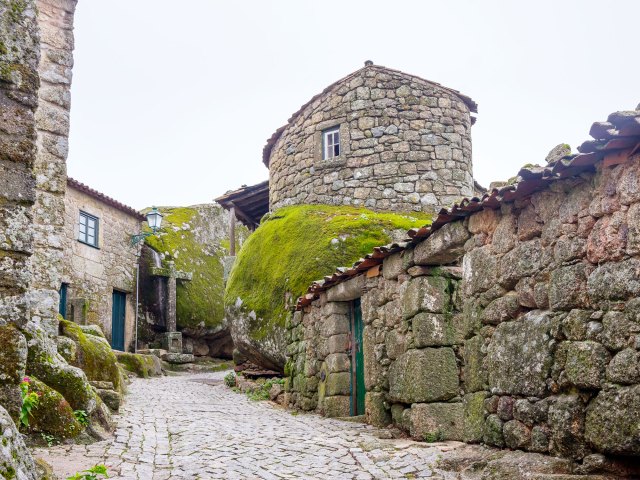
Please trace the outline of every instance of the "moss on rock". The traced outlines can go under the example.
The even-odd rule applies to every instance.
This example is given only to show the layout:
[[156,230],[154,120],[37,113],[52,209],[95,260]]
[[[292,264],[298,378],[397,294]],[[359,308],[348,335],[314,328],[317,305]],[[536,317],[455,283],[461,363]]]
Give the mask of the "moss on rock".
[[71,406],[60,393],[33,377],[31,379],[30,390],[39,394],[39,399],[38,404],[32,411],[32,416],[30,419],[29,432],[34,433],[42,433],[54,436],[59,439],[74,438],[82,432],[83,428],[74,416],[74,412]]
[[71,364],[82,369],[90,381],[108,381],[112,383],[117,391],[122,391],[122,379],[117,364],[117,359],[113,351],[103,335],[97,336],[102,333],[95,325],[89,330],[70,321],[59,319],[60,331],[62,335],[69,338],[75,342],[77,347],[77,351],[74,359],[66,358]]
[[[304,293],[311,282],[331,273],[338,267],[350,265],[376,247],[392,241],[394,232],[400,232],[403,237],[407,230],[429,223],[431,217],[423,213],[402,214],[392,213],[377,213],[367,209],[344,206],[300,205],[282,208],[265,218],[257,230],[249,237],[240,251],[229,277],[225,293],[225,306],[232,310],[239,306],[245,320],[236,322],[239,312],[232,315],[232,335],[237,346],[255,362],[283,368],[284,362],[284,347],[278,339],[282,337],[288,312],[287,307],[292,305],[298,297]],[[259,344],[270,345],[272,351],[261,357],[255,354]]]
[[158,358],[153,355],[146,355],[123,352],[117,352],[116,354],[119,363],[128,371],[134,373],[139,377],[144,378],[161,375],[161,366]]
[[193,273],[192,281],[178,282],[176,298],[177,325],[180,329],[191,328],[222,329],[224,316],[223,302],[224,290],[222,258],[228,254],[227,246],[223,245],[222,239],[216,236],[218,232],[226,232],[223,211],[220,207],[213,205],[202,205],[191,207],[159,207],[160,212],[164,215],[162,227],[157,234],[147,238],[146,243],[168,260],[174,261],[176,269]]
[[36,377],[53,389],[61,393],[73,408],[77,410],[84,410],[89,413],[93,412],[97,405],[98,397],[90,385],[86,376],[82,369],[67,364],[60,355],[52,355],[45,345],[36,341],[30,344],[27,365],[27,375]]

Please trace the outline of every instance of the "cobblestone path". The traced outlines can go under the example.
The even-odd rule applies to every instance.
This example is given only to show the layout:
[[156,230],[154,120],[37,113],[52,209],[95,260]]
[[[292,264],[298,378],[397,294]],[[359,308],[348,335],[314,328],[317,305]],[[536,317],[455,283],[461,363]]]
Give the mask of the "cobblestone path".
[[242,394],[235,393],[221,384],[223,373],[177,376],[133,381],[121,413],[117,418],[118,426],[113,439],[86,446],[70,445],[37,450],[36,455],[50,463],[61,478],[98,463],[108,464],[112,478],[150,480],[179,479],[265,479],[298,478],[310,479],[447,478],[447,474],[432,471],[445,451],[458,447],[454,444],[435,446],[404,440],[387,440],[378,438],[380,430],[360,424],[329,419],[310,414],[295,415],[269,402],[251,402]]

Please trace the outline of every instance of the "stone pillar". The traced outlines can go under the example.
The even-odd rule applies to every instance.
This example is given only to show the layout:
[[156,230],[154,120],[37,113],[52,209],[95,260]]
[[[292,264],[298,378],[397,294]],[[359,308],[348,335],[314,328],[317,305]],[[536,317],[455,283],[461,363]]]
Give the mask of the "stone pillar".
[[74,47],[73,22],[76,0],[37,0],[41,55],[38,70],[40,81],[38,104],[35,114],[37,137],[37,153],[34,165],[36,195],[33,213],[34,239],[34,251],[32,261],[32,283],[29,293],[32,320],[51,337],[57,336],[57,318],[62,265],[62,240],[64,233],[64,198],[66,187],[66,161],[68,150],[70,95],[73,60],[72,52]]
[[167,324],[166,327],[168,332],[177,332],[176,304],[176,294],[177,282],[175,276],[167,276],[167,290],[168,294],[167,303],[167,315],[166,320]]

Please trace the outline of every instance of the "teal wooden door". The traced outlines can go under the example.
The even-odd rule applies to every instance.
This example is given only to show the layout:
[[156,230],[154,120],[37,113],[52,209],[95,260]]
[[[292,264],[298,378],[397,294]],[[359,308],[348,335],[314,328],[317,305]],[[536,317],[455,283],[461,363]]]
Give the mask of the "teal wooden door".
[[68,286],[66,283],[62,283],[59,292],[59,313],[65,320],[67,315],[66,313],[67,295]]
[[112,298],[112,319],[111,342],[112,349],[124,351],[124,337],[125,317],[126,297],[125,293],[114,290]]
[[363,340],[363,326],[360,299],[355,299],[352,305],[352,320],[351,322],[352,336],[351,383],[352,402],[351,403],[351,413],[353,416],[365,414],[365,392],[364,369]]

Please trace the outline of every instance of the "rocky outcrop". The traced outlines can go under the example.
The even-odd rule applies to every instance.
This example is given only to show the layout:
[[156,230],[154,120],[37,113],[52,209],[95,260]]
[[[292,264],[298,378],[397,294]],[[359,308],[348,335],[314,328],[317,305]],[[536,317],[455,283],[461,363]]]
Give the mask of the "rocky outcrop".
[[[151,267],[160,267],[164,261],[173,261],[177,270],[193,273],[191,281],[177,281],[176,308],[178,330],[182,332],[185,343],[196,355],[231,358],[232,346],[229,325],[224,314],[223,301],[224,292],[223,261],[228,249],[228,213],[214,203],[189,207],[159,207],[164,216],[162,227],[157,234],[148,238],[146,242],[151,249],[144,252],[141,273],[141,293],[147,325],[153,331],[162,331],[167,325],[164,311],[167,294],[163,278],[152,276]],[[245,227],[238,229],[240,244],[244,239],[247,231]],[[151,334],[147,340],[153,341]]]
[[310,282],[319,278],[332,271],[336,264],[348,264],[359,258],[376,243],[383,244],[392,240],[394,234],[402,234],[405,229],[424,224],[431,217],[425,214],[407,215],[386,213],[382,214],[359,208],[302,205],[284,208],[272,213],[247,240],[240,252],[230,275],[225,292],[225,313],[230,322],[234,345],[252,362],[269,369],[282,371],[285,363],[286,333],[285,323],[290,315],[289,308]]

